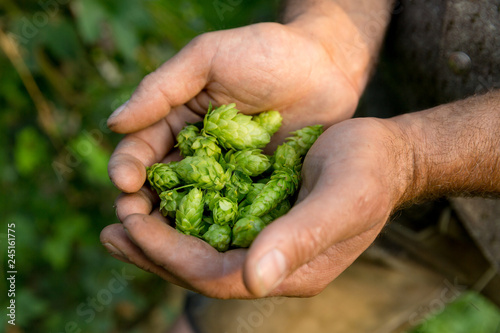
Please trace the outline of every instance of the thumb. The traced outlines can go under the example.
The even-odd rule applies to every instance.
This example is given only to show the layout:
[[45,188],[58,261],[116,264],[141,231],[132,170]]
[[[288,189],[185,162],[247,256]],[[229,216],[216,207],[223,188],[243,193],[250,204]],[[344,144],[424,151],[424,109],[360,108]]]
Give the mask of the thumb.
[[210,70],[210,64],[216,48],[208,46],[212,43],[208,41],[210,34],[204,34],[194,39],[178,53],[155,71],[147,75],[141,82],[128,101],[113,112],[108,121],[108,127],[112,130],[119,133],[128,133],[137,131],[154,123],[167,115],[173,107],[186,103],[195,96],[205,87]]
[[[248,290],[257,297],[262,297],[267,295],[296,270],[309,262],[335,244],[362,233],[387,217],[370,210],[371,204],[366,196],[359,201],[364,195],[357,191],[342,191],[342,187],[335,186],[330,189],[313,192],[297,205],[287,214],[272,223],[263,230],[252,244],[245,262],[243,272],[243,279]],[[359,207],[360,202],[366,203],[368,207]]]

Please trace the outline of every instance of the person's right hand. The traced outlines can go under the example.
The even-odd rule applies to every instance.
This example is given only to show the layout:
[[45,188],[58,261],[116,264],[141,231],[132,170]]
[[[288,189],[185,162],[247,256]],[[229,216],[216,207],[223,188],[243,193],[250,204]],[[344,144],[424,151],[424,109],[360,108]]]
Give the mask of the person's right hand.
[[349,77],[336,64],[334,55],[312,36],[294,26],[288,26],[275,23],[262,23],[241,28],[204,34],[195,39],[176,55],[157,70],[145,77],[127,103],[110,117],[107,124],[114,132],[131,133],[121,141],[111,158],[109,165],[109,175],[115,185],[125,193],[136,193],[143,185],[146,178],[145,167],[160,161],[168,154],[175,144],[175,137],[186,122],[194,122],[200,120],[211,102],[216,106],[234,102],[243,113],[251,114],[272,109],[280,111],[284,119],[282,128],[274,136],[268,149],[272,149],[294,130],[308,125],[321,124],[328,126],[351,117],[358,103],[361,88],[355,78]]

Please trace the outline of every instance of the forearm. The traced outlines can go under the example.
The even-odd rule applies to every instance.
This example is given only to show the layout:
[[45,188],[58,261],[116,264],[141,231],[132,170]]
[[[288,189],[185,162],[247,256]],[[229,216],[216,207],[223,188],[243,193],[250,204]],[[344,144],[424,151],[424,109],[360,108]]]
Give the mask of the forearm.
[[370,76],[371,71],[376,60],[389,22],[392,8],[393,0],[287,0],[283,15],[283,23],[307,33],[314,39],[318,40],[327,50],[333,60],[345,73],[351,80],[355,88],[361,94]]
[[401,201],[416,201],[423,198],[429,198],[447,195],[465,195],[496,196],[500,195],[500,90],[484,95],[441,106],[425,111],[412,113],[394,118],[403,130],[411,146],[412,154],[411,171],[407,178],[411,180],[406,192]]

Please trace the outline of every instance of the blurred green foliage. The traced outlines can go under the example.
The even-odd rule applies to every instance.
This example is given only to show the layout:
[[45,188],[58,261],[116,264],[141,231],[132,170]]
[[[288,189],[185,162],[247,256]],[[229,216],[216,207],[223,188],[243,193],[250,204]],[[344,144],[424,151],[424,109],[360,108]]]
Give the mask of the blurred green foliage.
[[500,310],[488,300],[476,293],[472,292],[467,292],[460,297],[448,306],[440,313],[430,318],[418,327],[410,331],[410,333],[495,333],[500,332]]
[[[0,52],[0,144],[4,147],[0,151],[0,210],[3,216],[0,233],[1,255],[0,308],[6,309],[7,282],[3,276],[7,269],[7,224],[16,223],[16,332],[102,332],[155,332],[169,325],[179,310],[180,292],[156,277],[110,257],[99,242],[99,233],[106,225],[117,222],[113,207],[114,199],[118,194],[107,177],[107,161],[120,136],[107,130],[105,122],[110,113],[125,101],[142,78],[167,60],[194,37],[203,32],[240,26],[254,22],[275,20],[277,1],[206,1],[184,0],[173,1],[93,0],[63,0],[19,1],[5,0],[0,3],[0,30],[15,40],[20,57],[10,60],[4,44]],[[132,278],[119,292],[111,292],[110,283],[121,273]],[[11,329],[2,310],[0,330]],[[92,299],[97,300],[97,307],[92,307]]]

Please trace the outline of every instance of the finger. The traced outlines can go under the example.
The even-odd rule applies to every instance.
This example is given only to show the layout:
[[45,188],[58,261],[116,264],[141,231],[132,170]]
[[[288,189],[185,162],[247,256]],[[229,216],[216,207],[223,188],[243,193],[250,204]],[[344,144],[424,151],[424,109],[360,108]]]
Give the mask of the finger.
[[127,217],[123,223],[134,243],[139,246],[149,259],[173,274],[179,279],[187,282],[197,290],[210,297],[225,298],[244,298],[253,297],[246,289],[243,283],[241,271],[246,252],[245,250],[233,250],[223,253],[219,253],[207,243],[195,237],[182,234],[158,219],[151,216],[135,214]]
[[202,118],[184,106],[175,109],[164,119],[138,132],[125,136],[114,151],[110,159],[108,166],[108,171],[110,178],[117,188],[126,193],[132,193],[138,191],[142,186],[146,179],[146,173],[145,166],[149,166],[163,159],[167,153],[172,149],[175,143],[175,138],[181,129],[185,126],[186,122],[196,122]]
[[115,202],[116,210],[116,215],[120,221],[124,221],[127,216],[134,214],[143,214],[147,215],[150,214],[154,206],[158,203],[159,199],[157,194],[153,192],[150,188],[143,186],[139,191],[129,194],[125,193],[121,193],[117,198]]
[[306,264],[301,266],[291,274],[276,288],[268,296],[277,295],[285,295],[293,297],[311,297],[317,295],[342,273],[364,252],[375,239],[384,225],[380,224],[359,235],[333,245],[324,252],[318,255],[312,260]]
[[144,270],[150,272],[159,276],[167,281],[188,289],[190,289],[188,285],[167,272],[161,267],[155,264],[146,257],[142,252],[129,238],[122,224],[114,224],[106,227],[102,230],[100,237],[101,242],[114,257],[127,263],[132,263]]
[[108,127],[117,133],[128,133],[137,131],[156,122],[167,115],[173,107],[185,104],[195,96],[203,89],[207,82],[210,69],[211,60],[217,48],[209,33],[195,39],[171,59],[155,71],[144,78],[127,103],[116,110],[108,120]]
[[265,296],[275,288],[289,275],[299,267],[307,263],[333,245],[362,233],[377,224],[386,220],[388,216],[379,212],[379,208],[373,207],[376,200],[368,179],[360,180],[360,177],[339,177],[332,182],[331,175],[325,179],[320,177],[315,189],[303,201],[298,204],[287,214],[274,222],[264,229],[251,246],[243,271],[245,284],[250,292],[259,297]]

